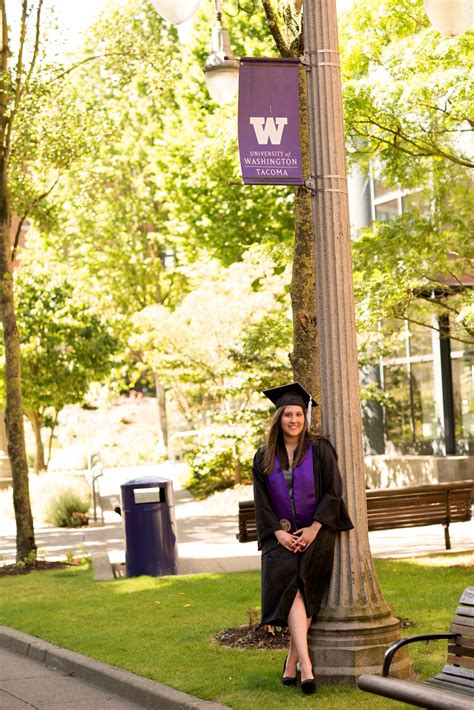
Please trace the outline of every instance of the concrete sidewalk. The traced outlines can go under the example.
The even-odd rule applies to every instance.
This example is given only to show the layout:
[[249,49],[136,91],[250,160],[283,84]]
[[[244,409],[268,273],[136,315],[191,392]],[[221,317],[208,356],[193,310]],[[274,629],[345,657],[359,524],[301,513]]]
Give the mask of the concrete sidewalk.
[[[36,541],[39,551],[48,559],[62,559],[70,552],[75,556],[92,555],[95,567],[103,569],[103,578],[111,578],[110,563],[120,565],[125,559],[122,520],[112,509],[120,502],[120,484],[137,476],[154,474],[173,480],[178,532],[179,574],[256,570],[260,569],[260,557],[256,542],[240,544],[236,538],[238,527],[238,502],[231,492],[225,492],[205,501],[196,501],[181,485],[179,467],[168,464],[159,466],[139,466],[107,471],[100,482],[105,524],[76,529],[54,528],[39,525],[35,526]],[[374,558],[404,557],[445,552],[443,525],[369,532],[370,547]],[[449,526],[453,553],[474,549],[474,520],[463,523],[455,523]],[[15,527],[13,521],[0,524],[0,558],[4,563],[14,562],[16,552]],[[251,488],[242,489],[241,497],[247,499],[252,497]]]
[[19,710],[29,708],[40,710],[131,710],[142,708],[165,710],[229,710],[226,706],[197,698],[160,683],[136,675],[105,663],[100,662],[78,653],[67,650],[5,626],[0,626],[0,708],[7,710]]
[[18,655],[0,647],[0,709],[16,710],[36,708],[40,710],[77,710],[94,708],[94,710],[133,710],[142,706],[123,699],[109,692],[104,691],[81,680],[47,667],[29,658]]

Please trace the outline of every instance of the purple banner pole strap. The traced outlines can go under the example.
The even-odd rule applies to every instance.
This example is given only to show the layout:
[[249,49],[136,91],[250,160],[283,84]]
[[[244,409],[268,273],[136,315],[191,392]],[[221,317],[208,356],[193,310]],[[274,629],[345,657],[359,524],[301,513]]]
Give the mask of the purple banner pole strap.
[[245,184],[274,184],[287,185],[304,184],[300,143],[298,59],[266,59],[242,58],[239,77],[239,95],[238,118],[239,149],[243,180]]

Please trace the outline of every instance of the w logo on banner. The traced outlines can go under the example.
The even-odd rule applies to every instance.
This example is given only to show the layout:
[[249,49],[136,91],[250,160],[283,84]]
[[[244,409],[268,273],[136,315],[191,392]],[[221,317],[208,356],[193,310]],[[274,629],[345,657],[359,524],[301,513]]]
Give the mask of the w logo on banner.
[[284,128],[288,123],[288,119],[285,117],[278,117],[275,119],[272,117],[250,117],[248,122],[253,126],[257,140],[259,145],[267,145],[269,141],[273,145],[280,145],[282,140]]

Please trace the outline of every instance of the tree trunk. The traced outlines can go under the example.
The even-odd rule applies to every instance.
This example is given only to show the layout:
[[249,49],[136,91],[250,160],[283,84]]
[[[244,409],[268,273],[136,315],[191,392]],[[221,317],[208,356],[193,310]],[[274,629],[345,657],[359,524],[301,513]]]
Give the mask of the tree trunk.
[[156,373],[154,376],[155,384],[158,415],[158,436],[160,449],[166,454],[168,450],[168,427],[166,407],[166,393],[164,387],[159,381]]
[[[300,186],[295,189],[295,234],[291,291],[291,298],[293,318],[293,350],[290,356],[294,379],[305,387],[318,402],[320,393],[318,340],[315,289],[314,246],[313,242],[311,192],[304,186]],[[299,79],[301,144],[304,175],[309,177],[310,173],[308,136],[308,118],[305,69],[300,67]],[[311,430],[315,432],[319,430],[319,415],[313,411]]]
[[242,481],[242,465],[240,457],[240,452],[237,443],[234,448],[234,480],[235,484],[240,484]]
[[58,423],[59,413],[56,409],[54,415],[52,422],[50,432],[48,443],[48,455],[47,459],[45,463],[45,470],[47,470],[49,466],[51,460],[52,452],[53,439],[55,430]]
[[13,485],[13,495],[17,534],[16,538],[17,550],[17,561],[21,560],[36,550],[29,492],[28,470],[25,441],[20,371],[20,343],[14,308],[10,253],[11,249],[10,239],[11,219],[7,175],[3,159],[0,164],[0,313],[3,329],[5,360],[5,388],[6,398],[5,417],[8,445],[8,452],[11,465]]
[[[295,233],[292,278],[290,290],[293,320],[293,350],[290,356],[294,380],[298,382],[310,392],[315,400],[319,402],[320,388],[319,361],[319,349],[316,310],[314,250],[312,218],[312,192],[305,186],[297,186],[295,190]],[[301,28],[291,37],[285,37],[280,30],[276,10],[276,4],[271,0],[262,0],[269,30],[282,57],[300,58],[304,50],[304,41],[301,24],[298,20],[302,6],[302,0],[295,0],[293,4],[288,2],[284,5],[287,30],[290,26]],[[299,65],[299,103],[302,163],[304,177],[312,178],[311,174],[306,77],[306,67]],[[320,433],[320,422],[319,409],[312,413],[311,430],[315,433]]]
[[46,470],[44,446],[41,435],[43,420],[41,416],[38,412],[29,410],[27,414],[33,430],[35,438],[35,458],[34,467],[35,473]]

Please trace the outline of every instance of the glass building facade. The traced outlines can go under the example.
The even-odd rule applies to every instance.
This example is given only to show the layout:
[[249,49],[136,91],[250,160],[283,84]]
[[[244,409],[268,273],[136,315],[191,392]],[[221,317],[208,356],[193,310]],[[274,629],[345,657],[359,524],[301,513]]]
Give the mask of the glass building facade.
[[[384,406],[374,403],[363,407],[366,455],[384,454],[388,456],[413,455],[437,456],[474,454],[474,349],[471,336],[445,314],[441,316],[429,327],[406,321],[400,321],[383,325],[393,327],[393,345],[391,353],[378,363],[362,370],[362,381],[366,384],[377,382],[384,393]],[[387,189],[380,181],[357,176],[352,182],[351,220],[355,229],[373,220],[382,221],[393,219],[410,210],[414,206],[429,209],[429,197],[426,191],[408,192]],[[413,320],[417,320],[415,310]]]

